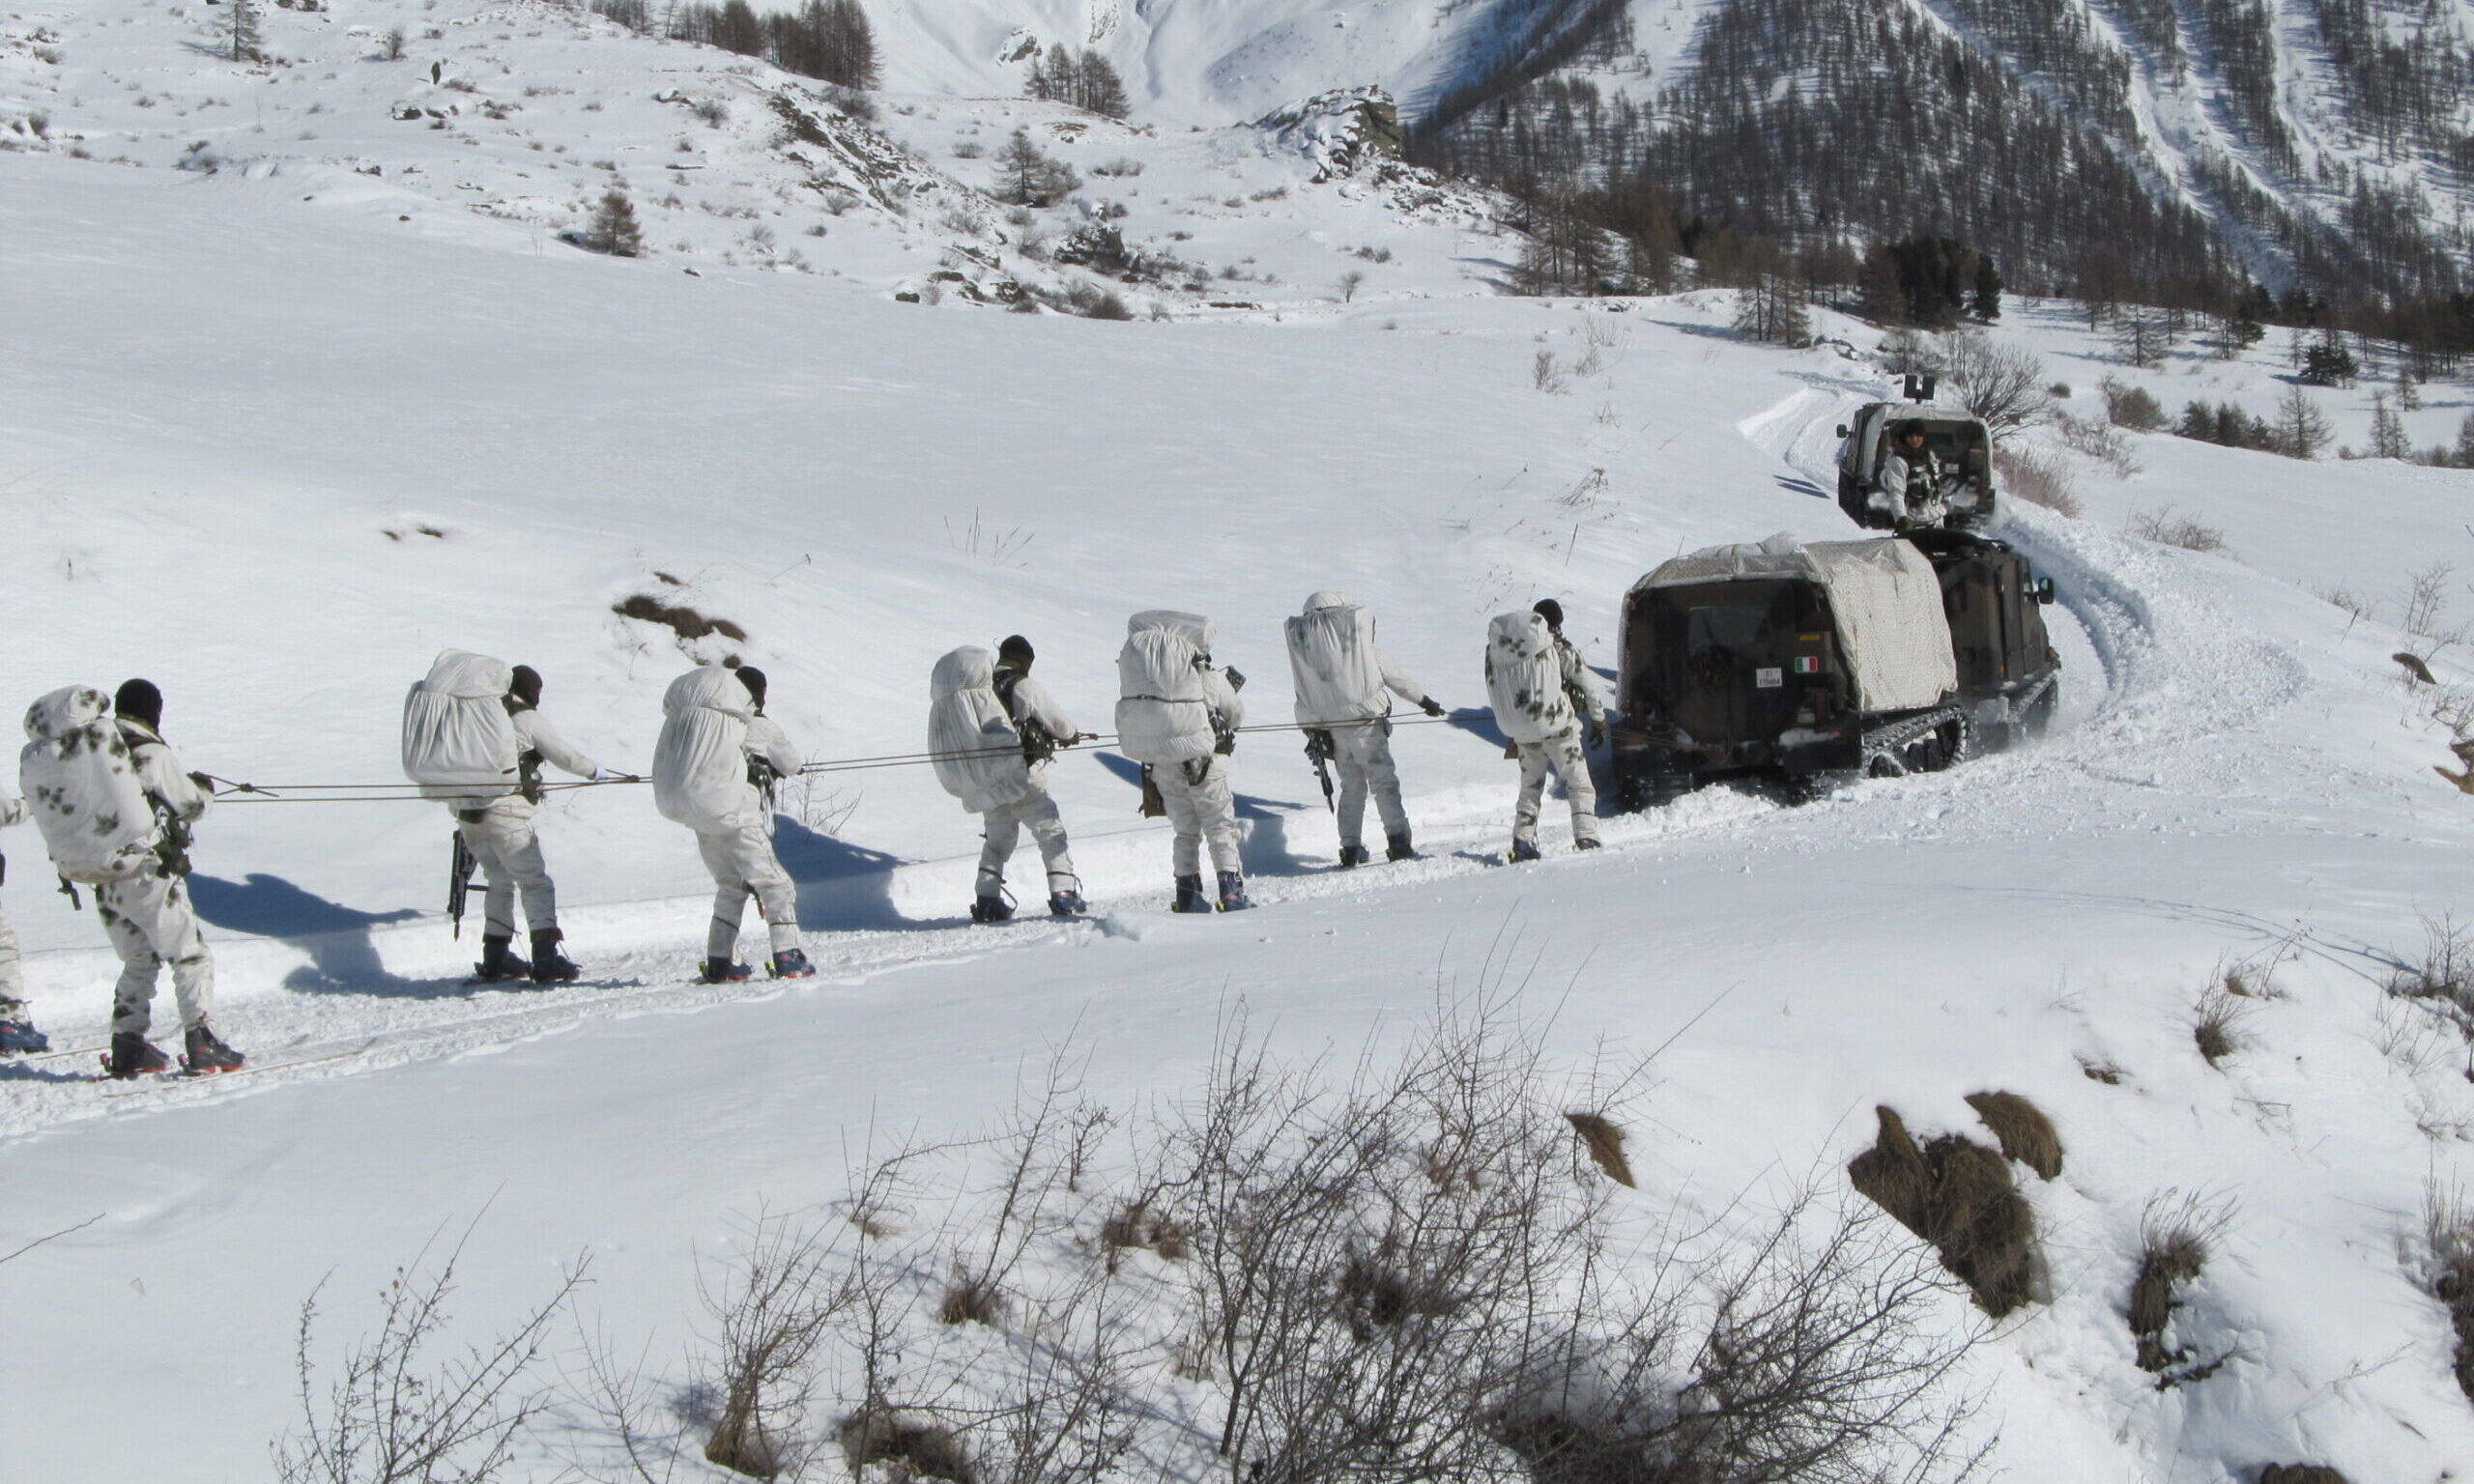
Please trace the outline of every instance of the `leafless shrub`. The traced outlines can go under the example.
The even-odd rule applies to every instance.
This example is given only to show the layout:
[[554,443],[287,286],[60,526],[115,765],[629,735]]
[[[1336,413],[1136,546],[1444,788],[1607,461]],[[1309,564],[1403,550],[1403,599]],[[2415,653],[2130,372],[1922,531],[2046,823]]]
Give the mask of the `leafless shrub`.
[[2256,1007],[2247,997],[2234,993],[2221,977],[2213,980],[2194,1003],[2193,1037],[2197,1048],[2212,1069],[2250,1044],[2245,1028]]
[[2420,642],[2413,652],[2426,664],[2447,649],[2464,642],[2466,626],[2449,624],[2445,620],[2452,598],[2454,564],[2443,560],[2410,574],[2408,589],[2402,608],[2400,628]]
[[2322,588],[2317,594],[2321,600],[2343,611],[2353,620],[2359,622],[2373,617],[2375,612],[2375,603],[2360,597],[2348,589],[2341,587]]
[[2141,467],[2131,450],[2128,441],[2119,429],[2108,423],[2076,417],[2066,412],[2057,412],[2054,420],[2066,445],[2075,451],[2106,465],[2116,477],[2126,478],[2139,471]]
[[825,1231],[791,1216],[762,1211],[742,1224],[736,1253],[716,1280],[699,1280],[707,1313],[716,1327],[708,1348],[713,1371],[705,1380],[718,1404],[704,1452],[709,1463],[762,1479],[796,1471],[813,1450],[807,1428],[818,1403],[823,1352],[852,1296],[838,1273],[833,1244]]
[[2231,1201],[2169,1189],[2149,1199],[2142,1218],[2142,1262],[2130,1295],[2128,1325],[2135,1338],[2138,1365],[2158,1377],[2160,1388],[2203,1379],[2222,1365],[2226,1356],[2194,1364],[2191,1347],[2171,1345],[2167,1332],[2179,1292],[2198,1280],[2235,1214]]
[[2393,964],[2386,985],[2389,995],[2417,1003],[2454,1023],[2470,1040],[2474,1040],[2474,932],[2457,926],[2451,916],[2423,919],[2424,943],[2419,951],[2403,951],[2389,956]]
[[406,43],[405,31],[399,26],[388,29],[381,39],[381,51],[385,60],[391,62],[402,60]]
[[1365,281],[1366,275],[1362,271],[1350,270],[1341,273],[1336,281],[1339,296],[1344,303],[1352,301],[1356,293]]
[[1550,394],[1562,394],[1568,389],[1569,383],[1568,375],[1559,364],[1555,354],[1550,350],[1540,349],[1536,355],[1533,364],[1533,384],[1537,390]]
[[2108,420],[2114,426],[2136,432],[2150,433],[2163,430],[2170,422],[2159,400],[2143,387],[2121,382],[2108,374],[2099,383]]
[[2434,1179],[2426,1186],[2425,1220],[2432,1294],[2447,1307],[2456,1338],[2453,1368],[2458,1383],[2469,1399],[2474,1399],[2474,1215],[2468,1213],[2462,1190]]
[[2026,1098],[1999,1091],[1971,1094],[1966,1100],[1988,1129],[1994,1133],[2003,1156],[2027,1166],[2047,1182],[2057,1178],[2063,1165],[2064,1150],[2051,1119]]
[[944,525],[950,548],[964,555],[998,566],[1023,567],[1022,554],[1036,535],[1018,527],[1000,530],[986,522],[981,510],[975,507],[968,522],[959,525],[950,517],[945,518]]
[[2175,516],[2170,504],[2157,509],[2133,512],[2128,528],[2131,534],[2140,538],[2202,554],[2219,554],[2227,550],[2223,531],[2193,518]]
[[2012,498],[2075,518],[2084,510],[2067,468],[2057,459],[2043,451],[2004,442],[1994,447],[1992,458],[2003,491]]
[[2040,357],[2021,345],[1998,341],[1979,329],[1960,329],[1947,336],[1942,347],[1943,374],[1964,406],[1998,437],[2045,421],[2052,414],[2052,400],[2043,388],[2045,369]]
[[553,1402],[552,1392],[532,1383],[553,1326],[587,1280],[588,1259],[569,1266],[551,1295],[503,1334],[441,1360],[432,1356],[444,1336],[469,1226],[441,1262],[425,1270],[426,1249],[394,1274],[381,1294],[379,1328],[347,1350],[320,1391],[321,1369],[313,1355],[322,1284],[302,1302],[296,1332],[296,1373],[302,1419],[271,1447],[275,1476],[283,1484],[421,1484],[449,1479],[480,1484],[506,1476],[518,1438]]

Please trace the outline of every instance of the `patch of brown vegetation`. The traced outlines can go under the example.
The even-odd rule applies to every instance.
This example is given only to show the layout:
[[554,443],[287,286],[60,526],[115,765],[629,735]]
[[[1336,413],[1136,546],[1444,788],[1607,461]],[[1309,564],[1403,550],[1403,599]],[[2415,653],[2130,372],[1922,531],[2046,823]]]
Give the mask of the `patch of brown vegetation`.
[[1628,1188],[1638,1188],[1624,1151],[1625,1137],[1622,1129],[1602,1115],[1592,1113],[1567,1113],[1566,1118],[1575,1129],[1591,1158],[1608,1178]]
[[2336,1469],[2320,1465],[2269,1465],[2260,1473],[2259,1484],[2350,1484],[2345,1475]]
[[612,611],[620,616],[669,627],[680,641],[690,641],[717,634],[731,641],[744,641],[748,636],[742,627],[729,619],[710,617],[683,605],[669,604],[651,594],[634,594],[613,605]]
[[2032,1212],[2019,1193],[2002,1155],[1959,1135],[1942,1135],[1919,1148],[1895,1110],[1878,1106],[1879,1132],[1875,1146],[1850,1163],[1849,1174],[1857,1190],[1913,1232],[1936,1245],[1944,1268],[1967,1284],[1981,1307],[1995,1317],[2005,1315],[2032,1298],[2036,1250]]
[[2028,1100],[2015,1094],[1996,1091],[1971,1095],[1966,1099],[1997,1140],[2003,1156],[2024,1165],[2048,1182],[2057,1178],[2063,1166],[2064,1150],[2051,1120]]
[[977,1473],[963,1442],[949,1428],[910,1418],[880,1400],[872,1400],[840,1425],[839,1439],[852,1474],[857,1477],[868,1464],[898,1463],[913,1476],[942,1479],[952,1484],[977,1484]]

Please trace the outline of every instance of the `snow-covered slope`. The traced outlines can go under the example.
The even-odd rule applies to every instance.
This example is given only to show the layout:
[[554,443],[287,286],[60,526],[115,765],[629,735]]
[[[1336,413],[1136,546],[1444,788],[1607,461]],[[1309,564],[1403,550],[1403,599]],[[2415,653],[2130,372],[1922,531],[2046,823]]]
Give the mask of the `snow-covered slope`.
[[[2412,576],[2461,552],[2468,474],[2380,462],[2307,464],[2140,436],[2125,473],[2065,450],[2087,518],[2016,507],[2004,528],[2059,585],[2064,725],[2045,746],[1793,809],[1729,789],[1606,822],[1608,852],[1499,870],[1513,780],[1481,706],[1484,618],[1552,594],[1593,661],[1611,665],[1619,594],[1655,561],[1714,541],[1849,533],[1828,493],[1834,424],[1885,387],[1857,327],[1824,317],[1848,353],[1746,345],[1721,294],[1578,304],[1491,296],[1508,246],[1483,200],[1401,176],[1335,178],[1264,130],[1112,126],[1012,100],[890,95],[872,132],[798,83],[716,53],[647,43],[557,6],[442,0],[434,11],[268,12],[285,66],[257,71],[187,51],[213,13],[115,5],[9,17],[7,109],[46,113],[43,146],[0,154],[0,309],[20,353],[0,360],[0,699],[148,674],[188,764],[283,795],[225,801],[201,827],[193,890],[221,968],[219,1024],[271,1069],[217,1083],[104,1087],[81,1078],[116,971],[93,918],[47,892],[32,835],[14,831],[5,906],[27,942],[36,1014],[69,1054],[0,1070],[0,1478],[114,1478],[254,1479],[294,1411],[294,1317],[323,1273],[331,1334],[357,1333],[388,1271],[471,1219],[454,1336],[494,1332],[581,1250],[596,1261],[590,1317],[668,1398],[690,1399],[699,1270],[749,1212],[827,1203],[872,1129],[981,1130],[1052,1044],[1086,1058],[1084,1096],[1123,1105],[1187,1094],[1239,1003],[1285,1057],[1389,1043],[1445,989],[1508,992],[1566,1069],[1657,1053],[1627,1119],[1640,1184],[1624,1219],[1740,1238],[1808,1179],[1832,1191],[1885,1103],[1924,1132],[1972,1127],[1965,1095],[2000,1087],[2046,1108],[2069,1151],[2057,1181],[2024,1180],[2045,1235],[2048,1297],[1990,1331],[1955,1377],[2007,1478],[2244,1481],[2269,1462],[2327,1462],[2361,1479],[2440,1479],[2474,1449],[2420,1230],[2426,1180],[2461,1181],[2474,1108],[2453,1031],[2380,985],[2468,887],[2474,815],[2431,774],[2446,735],[2393,662]],[[774,714],[811,756],[864,759],[919,748],[935,657],[1021,631],[1066,708],[1105,731],[1124,616],[1159,605],[1211,613],[1258,723],[1289,715],[1278,620],[1326,586],[1372,605],[1392,654],[1456,713],[1396,736],[1425,861],[1346,874],[1293,734],[1250,734],[1234,759],[1258,912],[1194,921],[1165,913],[1168,844],[1111,754],[1069,755],[1052,774],[1099,917],[980,932],[962,921],[978,829],[916,766],[826,773],[790,793],[780,830],[820,980],[791,991],[688,984],[709,899],[691,842],[627,785],[559,794],[542,829],[588,984],[546,992],[470,991],[439,907],[448,821],[435,805],[310,801],[303,786],[392,783],[401,693],[446,643],[538,666],[561,728],[613,768],[645,767],[664,685],[690,663],[736,653],[771,673]],[[1091,220],[997,209],[989,156],[1018,123],[1101,182],[1130,242],[1193,258],[1208,283],[1153,288],[1171,319],[1132,324],[960,309],[1004,278],[1062,291],[1086,271],[1018,248]],[[2150,1198],[2177,1189],[2236,1211],[2172,1334],[2215,1372],[2164,1391],[2136,1363],[2123,1313]],[[2282,347],[2130,372],[2061,305],[2013,303],[2005,328],[2093,416],[2099,377],[2268,411]],[[2274,963],[2240,1047],[2212,1067],[2193,1042],[2194,1000],[2228,965]],[[653,254],[615,260],[557,241],[616,177],[647,215]],[[611,1441],[572,1407],[531,1435],[516,1475],[546,1479]],[[2122,535],[2135,514],[2170,507],[2223,530],[2230,555],[2202,556]],[[693,639],[613,611],[642,594],[739,627]],[[2467,403],[2438,385],[2407,418],[2416,444],[2447,442]],[[2323,398],[2342,441],[2362,442],[2370,387]],[[369,61],[383,19],[416,14],[405,62]],[[964,1344],[918,1313],[904,1321],[925,1355]]]

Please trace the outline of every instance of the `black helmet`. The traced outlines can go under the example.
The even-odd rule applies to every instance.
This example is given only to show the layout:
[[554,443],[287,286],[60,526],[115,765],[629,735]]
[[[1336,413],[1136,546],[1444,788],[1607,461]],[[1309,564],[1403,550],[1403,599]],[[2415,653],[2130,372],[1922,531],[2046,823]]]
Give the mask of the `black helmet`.
[[151,681],[141,678],[132,678],[126,681],[118,688],[115,698],[115,710],[119,716],[139,722],[152,728],[159,729],[163,700],[158,688]]
[[1007,637],[999,644],[997,650],[998,659],[1002,662],[1021,664],[1030,662],[1035,658],[1032,643],[1023,636],[1018,634]]
[[1553,598],[1540,599],[1534,605],[1533,612],[1547,620],[1551,630],[1559,633],[1564,621],[1564,612],[1559,602]]

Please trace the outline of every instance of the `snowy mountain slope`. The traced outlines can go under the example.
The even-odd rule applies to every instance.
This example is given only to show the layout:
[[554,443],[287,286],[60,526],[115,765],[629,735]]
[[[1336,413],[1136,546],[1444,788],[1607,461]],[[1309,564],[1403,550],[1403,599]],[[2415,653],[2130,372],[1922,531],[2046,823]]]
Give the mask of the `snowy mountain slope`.
[[[2429,773],[2442,740],[2387,658],[2401,636],[2311,595],[2331,583],[2385,599],[2406,571],[2455,550],[2467,475],[2276,461],[2144,438],[2127,480],[2081,466],[2087,522],[2020,508],[2007,529],[2060,585],[2070,725],[2046,746],[1793,810],[1723,789],[1609,826],[1606,856],[1494,870],[1512,783],[1483,724],[1402,728],[1397,743],[1428,861],[1344,876],[1292,737],[1251,735],[1236,757],[1259,912],[1196,922],[1163,913],[1166,842],[1107,758],[1069,756],[1054,777],[1102,921],[976,933],[960,926],[976,827],[916,769],[831,775],[784,826],[820,984],[718,994],[681,984],[707,904],[687,841],[624,786],[563,795],[543,832],[594,987],[469,995],[436,906],[446,822],[431,805],[225,804],[200,831],[197,894],[222,964],[225,1030],[259,1055],[333,1045],[338,1060],[214,1084],[122,1090],[66,1081],[72,1058],[0,1073],[0,1249],[104,1214],[0,1270],[13,1301],[0,1365],[0,1473],[73,1478],[132,1396],[153,1424],[117,1444],[133,1477],[253,1478],[290,1410],[294,1306],[331,1270],[336,1327],[436,1230],[480,1213],[457,1314],[476,1335],[509,1316],[580,1248],[596,1254],[593,1312],[662,1385],[684,1384],[699,1256],[724,1244],[734,1213],[830,1200],[870,1127],[967,1132],[998,1117],[1023,1056],[1059,1041],[1087,1048],[1091,1096],[1121,1101],[1191,1088],[1225,1006],[1243,1001],[1291,1055],[1397,1033],[1445,982],[1476,986],[1499,928],[1539,958],[1520,1002],[1566,1062],[1665,1046],[1632,1133],[1644,1184],[1631,1213],[1750,1226],[1803,1170],[1831,1186],[1885,1101],[1924,1130],[1971,1127],[1963,1095],[2000,1086],[2047,1107],[2070,1150],[2058,1182],[2033,1183],[2054,1298],[1996,1330],[1964,1369],[2007,1477],[2249,1480],[2262,1463],[2326,1460],[2361,1478],[2436,1478],[2474,1449],[2415,1236],[2424,1179],[2461,1177],[2474,1094],[2431,1039],[2388,1039],[2383,958],[2463,895],[2472,817]],[[34,641],[0,651],[0,695],[149,673],[189,764],[270,785],[390,781],[401,690],[446,642],[538,665],[554,718],[613,767],[643,766],[670,677],[728,648],[771,672],[776,715],[811,755],[855,758],[919,746],[928,666],[948,647],[1023,631],[1065,706],[1104,729],[1123,615],[1164,603],[1213,613],[1257,722],[1287,715],[1277,620],[1323,585],[1373,604],[1393,653],[1450,705],[1476,708],[1484,616],[1552,593],[1601,664],[1624,585],[1675,551],[1775,531],[1845,536],[1828,486],[1829,428],[1884,381],[1858,361],[1741,344],[1722,295],[1595,304],[1433,296],[1155,325],[936,311],[857,284],[698,255],[599,259],[391,183],[288,164],[199,174],[18,154],[0,158],[0,310],[36,352],[0,364],[0,584]],[[2122,1310],[2145,1203],[2169,1187],[2231,1195],[2240,1213],[2175,1333],[2225,1369],[2167,1392],[2134,1365]],[[68,1044],[94,1044],[112,971],[92,920],[44,893],[21,831],[6,904],[28,943],[38,1015]],[[2211,1069],[2191,1042],[2191,1002],[2215,972],[2292,940],[2247,1048]],[[2228,528],[2242,564],[2115,535],[2131,509],[2169,504]],[[1330,196],[1220,208],[1303,263],[1340,256],[1310,221]],[[2053,308],[2013,315],[2085,410],[2098,348]],[[2261,406],[2276,394],[2265,357],[2132,378]],[[687,642],[609,610],[640,592],[734,621],[746,640]],[[1469,229],[1408,222],[1394,265],[1408,283],[1450,284],[1431,250]],[[527,1458],[606,1443],[570,1416]],[[1211,169],[1258,169],[1266,156],[1184,140]],[[2459,414],[2434,395],[2414,435],[2437,442]]]

